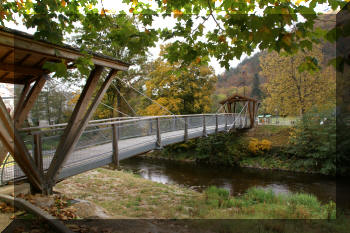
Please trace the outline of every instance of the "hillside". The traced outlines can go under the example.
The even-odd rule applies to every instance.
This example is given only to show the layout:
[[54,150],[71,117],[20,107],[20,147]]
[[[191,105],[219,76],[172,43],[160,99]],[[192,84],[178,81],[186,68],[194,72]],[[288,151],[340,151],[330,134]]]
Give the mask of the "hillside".
[[[253,80],[255,75],[258,75],[261,70],[259,62],[259,58],[266,53],[266,51],[262,51],[257,53],[250,57],[245,59],[239,64],[235,68],[231,68],[218,76],[218,80],[216,84],[215,94],[222,98],[229,95],[236,93],[252,96],[251,91],[252,93]],[[336,15],[331,13],[319,16],[319,20],[315,24],[315,28],[320,27],[325,30],[329,30],[335,25]],[[324,53],[325,57],[323,64],[326,65],[330,59],[335,58],[335,45],[328,43],[324,43],[322,49]],[[267,82],[267,77],[259,76],[259,83],[263,84]]]

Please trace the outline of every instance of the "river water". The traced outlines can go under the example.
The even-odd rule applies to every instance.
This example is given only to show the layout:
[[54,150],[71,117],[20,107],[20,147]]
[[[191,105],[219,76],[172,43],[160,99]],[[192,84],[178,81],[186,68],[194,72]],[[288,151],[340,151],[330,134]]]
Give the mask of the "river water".
[[216,167],[185,162],[145,158],[141,157],[134,157],[120,162],[123,169],[130,170],[146,179],[166,184],[177,184],[192,188],[198,191],[201,191],[212,185],[228,189],[232,195],[238,195],[243,193],[248,189],[255,186],[272,190],[277,193],[300,192],[314,194],[321,202],[327,202],[330,200],[336,201],[336,182],[335,178],[321,175],[298,173],[282,171],[247,168],[231,167]]

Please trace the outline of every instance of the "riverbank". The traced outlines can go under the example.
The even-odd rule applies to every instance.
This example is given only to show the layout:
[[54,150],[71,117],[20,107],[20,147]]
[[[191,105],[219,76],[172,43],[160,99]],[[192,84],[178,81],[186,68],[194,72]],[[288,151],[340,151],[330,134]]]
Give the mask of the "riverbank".
[[[61,182],[55,187],[55,191],[59,192],[65,196],[70,198],[87,200],[105,209],[109,216],[114,219],[149,219],[151,223],[166,225],[169,219],[179,219],[169,225],[178,227],[177,232],[182,232],[179,228],[186,228],[190,232],[195,232],[202,228],[201,232],[237,232],[239,226],[239,232],[272,232],[344,232],[350,227],[348,219],[343,217],[328,221],[319,219],[335,219],[335,203],[321,204],[314,195],[302,194],[276,194],[268,190],[253,188],[241,195],[234,197],[230,196],[228,191],[212,187],[203,192],[198,192],[188,188],[177,185],[171,185],[158,183],[147,180],[129,172],[99,168],[70,178]],[[296,224],[294,220],[289,222],[276,220],[272,221],[228,221],[227,219],[318,219]],[[226,219],[222,221],[204,220],[198,219]],[[152,219],[164,219],[152,222]]]
[[295,219],[331,219],[335,218],[335,204],[331,202],[327,204],[321,204],[315,196],[307,194],[276,194],[269,190],[253,188],[240,196],[232,197],[227,190],[211,187],[201,193],[188,188],[177,185],[170,185],[153,182],[139,177],[138,175],[123,171],[116,171],[100,168],[95,170],[81,174],[61,182],[56,186],[55,190],[70,198],[79,199],[84,199],[104,208],[112,216],[124,216],[128,218],[141,218],[194,219],[198,218],[211,219],[226,219],[230,218],[239,219],[272,219],[281,218],[286,219],[290,218]]
[[221,133],[204,138],[194,139],[187,142],[168,146],[162,150],[150,152],[141,156],[144,158],[159,159],[163,159],[195,163],[200,163],[223,166],[236,166],[244,168],[251,168],[277,170],[286,171],[308,173],[323,174],[318,170],[314,170],[306,167],[301,163],[299,158],[294,157],[289,155],[287,146],[289,141],[291,130],[290,126],[278,126],[262,125],[250,130],[233,132],[229,134]]

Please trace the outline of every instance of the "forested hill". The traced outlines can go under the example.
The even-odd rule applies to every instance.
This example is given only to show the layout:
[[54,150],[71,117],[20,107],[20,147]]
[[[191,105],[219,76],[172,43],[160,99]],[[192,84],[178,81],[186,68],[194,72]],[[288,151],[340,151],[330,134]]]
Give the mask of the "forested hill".
[[[260,56],[267,52],[259,52],[252,56],[243,60],[237,67],[231,68],[218,76],[218,80],[216,86],[215,95],[226,96],[236,93],[250,95],[251,93],[254,77],[259,74],[261,70],[259,60]],[[326,30],[330,30],[335,25],[336,15],[334,14],[327,14],[319,16],[319,21],[315,24],[315,28],[320,27]],[[328,43],[323,45],[323,50],[326,61],[330,59],[335,57],[335,46]],[[259,76],[259,84],[261,85],[267,81],[266,77]]]

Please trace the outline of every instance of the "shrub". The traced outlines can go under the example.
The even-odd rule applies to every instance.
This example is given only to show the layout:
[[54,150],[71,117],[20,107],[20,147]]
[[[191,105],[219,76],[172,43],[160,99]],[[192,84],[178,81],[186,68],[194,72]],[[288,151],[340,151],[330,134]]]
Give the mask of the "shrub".
[[197,161],[202,162],[213,164],[217,164],[230,166],[235,165],[241,160],[241,158],[245,156],[245,144],[241,137],[238,133],[234,133],[220,133],[213,135],[207,136],[209,137],[199,139],[197,143],[196,150],[196,157]]
[[248,150],[252,153],[256,155],[261,155],[271,150],[271,145],[272,145],[271,141],[264,139],[260,141],[258,139],[254,138],[252,138],[249,143],[248,146]]
[[298,167],[302,167],[306,169],[319,172],[323,174],[330,174],[334,175],[336,170],[336,125],[335,116],[332,111],[322,112],[318,112],[315,110],[304,115],[302,118],[291,131],[289,146],[289,152],[297,159],[295,165]]

